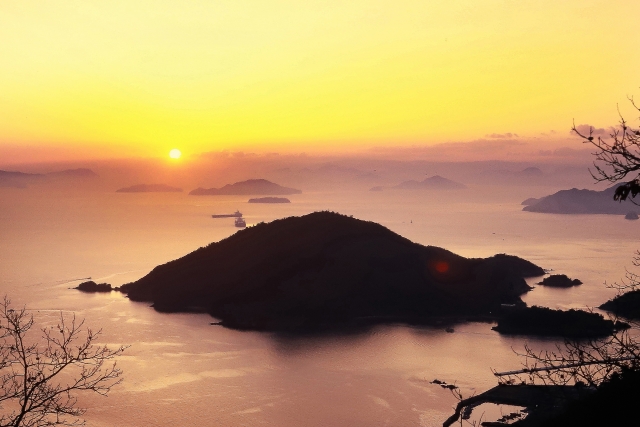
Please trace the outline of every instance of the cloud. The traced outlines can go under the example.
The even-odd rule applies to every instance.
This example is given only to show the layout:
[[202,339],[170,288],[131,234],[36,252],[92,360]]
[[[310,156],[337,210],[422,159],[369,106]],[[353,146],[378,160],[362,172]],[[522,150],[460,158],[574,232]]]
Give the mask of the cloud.
[[[589,136],[591,130],[591,136],[607,136],[607,131],[603,128],[597,128],[592,126],[588,124],[582,124],[575,126],[575,128],[579,134]],[[572,130],[570,132],[573,136],[576,133]]]
[[502,134],[494,133],[485,135],[485,137],[490,138],[502,139],[509,138],[518,137],[518,134],[512,133],[507,133]]
[[587,148],[581,149],[576,149],[568,147],[560,147],[553,150],[549,149],[545,150],[539,150],[537,155],[544,157],[551,157],[578,158],[582,158],[588,160],[592,155],[591,150]]

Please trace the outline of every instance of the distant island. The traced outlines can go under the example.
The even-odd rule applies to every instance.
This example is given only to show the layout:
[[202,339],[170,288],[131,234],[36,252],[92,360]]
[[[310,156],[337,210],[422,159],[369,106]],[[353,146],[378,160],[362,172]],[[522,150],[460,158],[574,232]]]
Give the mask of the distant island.
[[264,179],[251,179],[245,181],[228,184],[221,188],[211,188],[207,189],[203,188],[198,188],[190,192],[189,195],[284,195],[299,194],[303,192],[297,189],[284,187]]
[[180,192],[184,191],[181,188],[173,187],[163,184],[140,184],[118,189],[116,192],[125,193],[155,192]]
[[0,187],[25,188],[27,187],[27,184],[35,181],[44,179],[45,176],[42,174],[36,174],[26,173],[14,171],[8,171],[0,170]]
[[76,169],[70,169],[46,173],[28,173],[16,171],[10,171],[0,170],[0,187],[26,188],[28,184],[42,182],[54,181],[64,179],[85,179],[99,177],[96,173],[90,169],[84,168],[80,168]]
[[583,283],[578,279],[571,279],[567,276],[563,274],[558,274],[554,275],[550,275],[537,284],[544,286],[566,288],[580,285]]
[[285,198],[277,197],[263,197],[261,198],[252,198],[248,200],[248,203],[261,203],[274,204],[287,203],[291,203],[289,199]]
[[199,249],[183,257],[154,268],[149,274],[135,282],[119,287],[132,301],[150,301],[156,310],[164,312],[206,312],[221,321],[221,325],[238,329],[303,331],[324,328],[358,326],[393,322],[430,323],[438,316],[486,316],[500,308],[501,304],[521,303],[520,295],[530,290],[523,277],[543,276],[545,270],[519,257],[501,254],[488,258],[465,258],[441,248],[414,243],[378,224],[330,212],[317,212],[300,217],[291,217],[244,229],[221,241]]
[[420,181],[413,180],[405,181],[392,188],[396,189],[417,190],[458,190],[467,188],[465,185],[451,180],[438,175],[435,175]]
[[629,212],[629,208],[628,204],[618,202],[613,200],[613,197],[618,184],[602,191],[582,189],[561,190],[551,195],[536,199],[527,199],[521,204],[526,204],[522,211],[544,213],[567,214],[609,214],[624,215]]

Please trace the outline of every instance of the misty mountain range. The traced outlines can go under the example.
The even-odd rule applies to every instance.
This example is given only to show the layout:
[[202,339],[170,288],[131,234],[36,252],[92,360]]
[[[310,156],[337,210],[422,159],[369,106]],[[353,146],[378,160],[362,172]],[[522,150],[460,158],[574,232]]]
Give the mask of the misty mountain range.
[[0,170],[0,187],[26,188],[28,184],[39,182],[44,182],[63,179],[80,179],[95,178],[99,176],[89,168],[78,168],[76,169],[68,169],[54,172],[44,173],[29,173],[14,171],[10,171]]

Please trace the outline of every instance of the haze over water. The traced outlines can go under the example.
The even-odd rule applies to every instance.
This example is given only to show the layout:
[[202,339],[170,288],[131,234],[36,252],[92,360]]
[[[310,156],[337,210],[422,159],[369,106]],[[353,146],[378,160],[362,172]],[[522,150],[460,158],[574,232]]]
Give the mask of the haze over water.
[[[466,257],[484,257],[499,253],[518,255],[548,269],[583,280],[584,285],[568,290],[537,287],[523,298],[527,303],[565,309],[597,306],[614,294],[602,282],[618,280],[632,259],[640,233],[619,215],[553,215],[522,212],[520,202],[531,193],[544,193],[548,188],[476,187],[459,192],[336,190],[313,191],[291,196],[292,204],[274,205],[248,204],[245,196],[194,197],[183,193],[155,194],[123,194],[110,191],[65,190],[37,187],[24,189],[0,188],[2,203],[0,214],[0,286],[18,304],[26,304],[45,320],[50,320],[62,310],[76,313],[95,329],[103,328],[103,342],[132,345],[118,362],[125,372],[123,385],[116,387],[108,398],[91,397],[81,401],[88,406],[88,425],[105,426],[245,425],[302,426],[440,425],[456,402],[447,391],[428,383],[435,378],[458,384],[466,396],[495,386],[491,369],[504,370],[520,367],[521,360],[512,352],[527,342],[538,348],[549,348],[558,341],[499,336],[486,322],[456,325],[454,334],[437,327],[383,326],[357,335],[298,337],[231,330],[208,324],[214,320],[207,315],[157,313],[145,303],[132,303],[120,294],[86,294],[68,289],[87,277],[117,285],[140,278],[156,266],[235,233],[232,219],[211,219],[210,214],[241,211],[249,224],[321,210],[331,210],[380,223],[415,242],[443,247]],[[499,408],[484,406],[485,418],[501,413]]]

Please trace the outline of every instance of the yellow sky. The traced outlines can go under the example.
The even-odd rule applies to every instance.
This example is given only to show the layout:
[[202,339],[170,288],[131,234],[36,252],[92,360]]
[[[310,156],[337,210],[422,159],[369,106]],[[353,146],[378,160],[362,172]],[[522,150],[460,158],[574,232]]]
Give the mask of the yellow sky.
[[512,132],[532,136],[554,129],[567,133],[574,118],[603,127],[617,121],[616,103],[624,109],[627,95],[640,93],[640,38],[637,21],[640,5],[639,1],[545,0],[303,0],[132,0],[24,1],[0,1],[0,144],[94,147],[97,155],[105,146],[128,147],[123,154],[154,155],[178,146],[184,153],[247,148],[301,151],[315,147],[344,148],[470,140],[492,133]]

